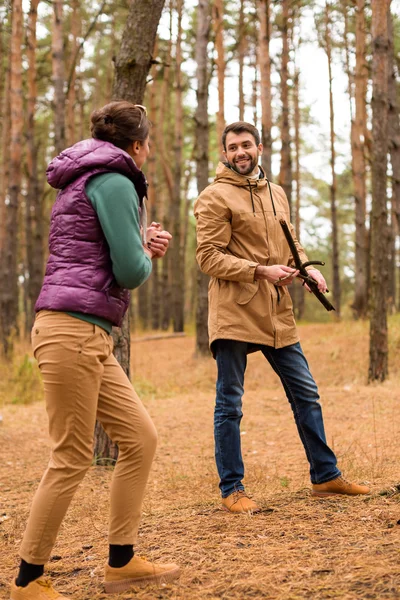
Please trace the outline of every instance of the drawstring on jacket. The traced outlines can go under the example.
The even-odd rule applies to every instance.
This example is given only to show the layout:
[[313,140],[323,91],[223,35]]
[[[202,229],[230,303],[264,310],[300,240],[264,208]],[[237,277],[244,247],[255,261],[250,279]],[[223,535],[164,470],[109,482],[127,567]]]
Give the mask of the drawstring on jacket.
[[[266,177],[266,180],[268,185],[272,206],[274,215],[276,218],[276,211],[273,198],[271,186],[269,181]],[[253,215],[255,215],[255,208],[252,187],[250,180],[248,180],[249,192],[250,192],[251,200],[252,205]]]

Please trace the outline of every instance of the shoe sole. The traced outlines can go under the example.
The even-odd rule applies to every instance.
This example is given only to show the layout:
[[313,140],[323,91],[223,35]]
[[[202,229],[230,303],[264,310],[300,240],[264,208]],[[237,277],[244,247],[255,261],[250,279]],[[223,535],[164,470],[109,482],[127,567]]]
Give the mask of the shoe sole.
[[317,498],[338,497],[342,497],[352,498],[354,497],[368,495],[369,491],[367,494],[348,494],[336,492],[311,492],[311,497],[313,498]]
[[181,574],[180,568],[177,568],[158,575],[154,575],[137,578],[126,579],[120,581],[104,582],[105,592],[108,593],[117,593],[126,591],[134,587],[142,587],[153,584],[160,585],[176,580]]
[[230,514],[237,515],[250,515],[255,514],[261,512],[261,508],[257,508],[252,510],[244,511],[232,511],[228,508],[223,505],[222,504],[222,509]]

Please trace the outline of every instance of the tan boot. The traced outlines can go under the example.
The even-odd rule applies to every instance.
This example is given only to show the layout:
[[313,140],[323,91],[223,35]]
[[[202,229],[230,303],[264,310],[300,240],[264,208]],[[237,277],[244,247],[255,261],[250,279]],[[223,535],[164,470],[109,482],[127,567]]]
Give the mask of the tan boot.
[[229,512],[236,514],[242,514],[244,513],[251,514],[259,512],[261,510],[254,501],[249,498],[244,490],[237,490],[225,498],[222,498],[222,503],[223,509]]
[[125,591],[131,588],[154,584],[158,585],[172,581],[176,579],[180,576],[180,568],[175,564],[160,564],[152,563],[135,555],[126,566],[119,568],[113,568],[106,564],[105,571],[105,589],[106,593],[117,593]]
[[11,585],[11,593],[10,600],[72,600],[71,597],[67,597],[58,593],[47,579],[39,578],[30,583],[25,587],[20,587],[15,584],[15,580]]
[[359,495],[365,495],[370,493],[370,490],[367,486],[351,483],[347,481],[341,476],[337,478],[322,484],[313,484],[311,495],[313,497],[321,498],[342,495],[352,496]]

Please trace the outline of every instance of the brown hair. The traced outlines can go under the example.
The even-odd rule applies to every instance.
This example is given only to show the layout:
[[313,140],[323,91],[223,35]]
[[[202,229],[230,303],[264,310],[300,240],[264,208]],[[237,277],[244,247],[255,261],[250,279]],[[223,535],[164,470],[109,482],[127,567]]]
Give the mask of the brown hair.
[[226,138],[228,133],[231,132],[238,134],[245,132],[249,133],[254,137],[257,147],[261,142],[260,136],[259,132],[255,126],[249,123],[242,121],[238,121],[226,126],[223,132],[222,137],[222,144],[225,152],[226,150]]
[[146,115],[146,109],[140,105],[136,105],[126,101],[117,101],[109,103],[100,109],[94,111],[91,115],[91,133],[93,138],[109,142],[124,150],[135,141],[143,142],[148,137],[150,128],[150,123]]

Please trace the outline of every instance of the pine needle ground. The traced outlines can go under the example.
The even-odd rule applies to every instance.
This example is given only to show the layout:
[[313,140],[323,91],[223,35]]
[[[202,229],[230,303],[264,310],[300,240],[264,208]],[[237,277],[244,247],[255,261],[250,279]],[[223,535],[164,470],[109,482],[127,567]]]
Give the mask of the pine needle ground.
[[[300,326],[302,345],[320,389],[328,440],[338,455],[340,467],[348,479],[371,484],[373,492],[369,498],[311,500],[307,464],[286,399],[278,381],[260,354],[249,356],[242,428],[242,446],[246,469],[246,488],[263,509],[259,515],[234,517],[220,510],[218,484],[213,455],[213,416],[215,364],[212,358],[194,359],[194,337],[132,342],[132,364],[134,383],[159,431],[159,444],[146,495],[137,553],[153,561],[176,562],[183,568],[179,583],[112,596],[105,595],[102,586],[103,567],[107,554],[108,497],[112,468],[92,467],[78,491],[63,524],[47,570],[59,590],[77,600],[97,600],[115,597],[123,599],[242,600],[247,598],[279,600],[322,599],[400,599],[400,452],[399,447],[400,361],[399,356],[400,330],[394,320],[391,327],[391,352],[390,379],[383,384],[366,386],[368,351],[368,324],[350,323]],[[49,447],[44,402],[18,403],[14,388],[22,389],[15,370],[1,364],[0,398],[3,403],[0,436],[0,599],[9,599],[9,584],[16,571],[19,546],[33,494],[47,462]]]

